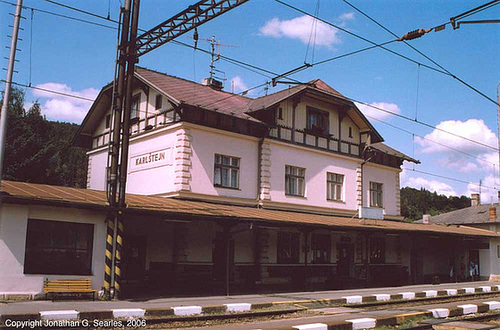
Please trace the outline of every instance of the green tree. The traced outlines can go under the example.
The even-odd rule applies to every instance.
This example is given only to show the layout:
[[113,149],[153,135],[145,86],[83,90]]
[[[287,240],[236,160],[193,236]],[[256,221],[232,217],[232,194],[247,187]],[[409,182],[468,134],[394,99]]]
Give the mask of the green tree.
[[84,187],[86,180],[86,155],[83,149],[71,146],[71,140],[78,129],[78,125],[73,124],[48,121],[42,116],[40,104],[36,102],[26,111],[24,107],[24,91],[14,88],[9,101],[7,131],[3,172],[3,179],[10,180],[70,186],[77,187]]
[[401,215],[411,221],[418,220],[422,218],[424,214],[436,215],[471,206],[470,199],[465,196],[458,197],[454,196],[448,197],[444,195],[439,195],[435,192],[431,193],[431,192],[423,188],[419,190],[414,188],[406,187],[401,189]]

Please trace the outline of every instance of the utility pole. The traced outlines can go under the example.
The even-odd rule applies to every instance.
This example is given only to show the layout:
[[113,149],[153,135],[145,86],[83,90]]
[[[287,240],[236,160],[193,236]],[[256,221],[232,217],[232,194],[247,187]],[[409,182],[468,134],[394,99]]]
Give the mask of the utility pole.
[[[497,125],[497,133],[499,154],[498,173],[499,185],[500,183],[500,104],[499,95],[500,81],[497,85]],[[498,203],[500,203],[500,189],[497,194],[498,199]]]
[[248,1],[249,0],[201,0],[174,16],[141,35],[137,37],[140,0],[125,0],[123,11],[121,29],[121,39],[119,47],[120,54],[118,62],[118,75],[115,79],[115,89],[113,115],[113,132],[109,150],[108,163],[110,167],[108,199],[110,207],[110,215],[108,215],[108,230],[106,241],[105,289],[108,297],[120,296],[121,260],[121,254],[124,230],[123,213],[126,207],[126,187],[130,130],[130,116],[131,112],[135,65],[139,57],[214,18]]
[[21,16],[22,6],[23,0],[17,0],[16,11],[14,18],[13,31],[12,33],[10,51],[5,87],[3,102],[0,115],[0,180],[1,182],[3,167],[5,146],[6,132],[7,128],[8,106],[11,90],[12,78],[14,70],[15,59],[17,47],[18,34]]

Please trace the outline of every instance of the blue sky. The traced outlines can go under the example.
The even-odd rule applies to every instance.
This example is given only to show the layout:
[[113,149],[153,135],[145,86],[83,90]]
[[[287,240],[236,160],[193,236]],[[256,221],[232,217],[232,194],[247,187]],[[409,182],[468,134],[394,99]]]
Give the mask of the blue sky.
[[[496,148],[497,117],[495,105],[452,78],[412,63],[378,48],[312,67],[291,77],[303,81],[319,78],[348,97],[414,118]],[[117,31],[35,11],[31,21],[31,9],[23,11],[22,31],[15,82],[53,89],[93,99],[101,87],[113,79]],[[222,48],[221,54],[279,73],[298,67],[304,62],[313,23],[312,19],[277,2],[269,0],[252,0],[198,28],[200,38],[209,38],[213,35],[224,44],[239,46]],[[470,182],[483,181],[482,202],[497,201],[496,192],[485,187],[498,187],[498,153],[450,135],[361,106],[365,113],[383,122],[371,120],[389,145],[422,161],[421,165],[404,164],[404,167]],[[432,32],[409,43],[454,74],[495,100],[496,87],[500,79],[500,24],[464,25],[454,31],[449,24],[442,32]],[[450,18],[482,4],[487,1],[406,1],[386,0],[382,1],[357,1],[352,3],[398,35],[420,28],[429,28],[448,22]],[[210,58],[204,53],[170,43],[142,56],[138,65],[199,82],[208,75]],[[319,17],[378,43],[395,38],[340,0],[319,1]],[[307,62],[316,62],[369,46],[369,44],[322,23],[315,23],[315,45],[309,45]],[[27,89],[27,102],[39,101],[48,119],[79,123],[92,103]],[[452,181],[405,169],[401,176],[402,186],[422,187],[449,195],[471,194],[479,189],[474,185]],[[139,26],[147,30],[185,8],[195,0],[183,1],[142,1]],[[231,80],[235,81],[236,92],[262,84],[269,78],[220,60],[216,67],[226,73],[226,91],[231,89]],[[80,14],[41,0],[25,0],[23,5],[91,21],[110,26],[114,23]],[[65,4],[104,16],[108,15],[108,1],[85,1],[67,0]],[[9,35],[14,7],[0,2],[1,36]],[[401,42],[389,44],[388,48],[430,66],[434,65]],[[499,19],[500,4],[466,19]],[[310,13],[315,12],[318,1],[286,0],[290,4]],[[109,0],[110,18],[118,19],[119,0]],[[191,32],[177,39],[192,45]],[[257,88],[249,96],[263,96],[263,88]],[[391,127],[387,124],[413,132],[416,137]],[[209,43],[200,40],[199,47],[208,50]],[[2,47],[2,58],[8,56],[8,49]],[[2,43],[7,46],[10,40],[6,36]],[[428,141],[437,141],[455,150]]]

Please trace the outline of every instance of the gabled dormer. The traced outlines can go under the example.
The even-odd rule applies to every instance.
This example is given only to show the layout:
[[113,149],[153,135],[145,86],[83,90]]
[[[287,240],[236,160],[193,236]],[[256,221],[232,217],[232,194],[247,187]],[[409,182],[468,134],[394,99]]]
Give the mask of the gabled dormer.
[[269,136],[273,138],[294,143],[344,154],[361,158],[364,146],[368,143],[375,143],[383,141],[382,137],[369,122],[352,101],[348,99],[322,81],[318,79],[308,83],[295,86],[279,92],[252,100],[247,107],[247,113],[269,125],[270,129]]

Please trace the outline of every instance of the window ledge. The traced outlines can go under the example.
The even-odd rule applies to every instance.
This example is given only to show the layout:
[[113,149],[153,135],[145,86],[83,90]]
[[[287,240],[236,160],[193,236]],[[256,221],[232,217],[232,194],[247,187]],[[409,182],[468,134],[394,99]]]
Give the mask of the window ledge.
[[230,187],[223,186],[219,185],[214,185],[215,188],[219,188],[232,190],[241,191],[241,189],[240,188]]
[[307,199],[307,197],[303,195],[298,195],[286,194],[285,192],[285,196],[290,197],[295,197],[303,199]]
[[328,202],[332,202],[340,204],[345,204],[347,203],[343,200],[337,200],[331,199],[327,199]]

